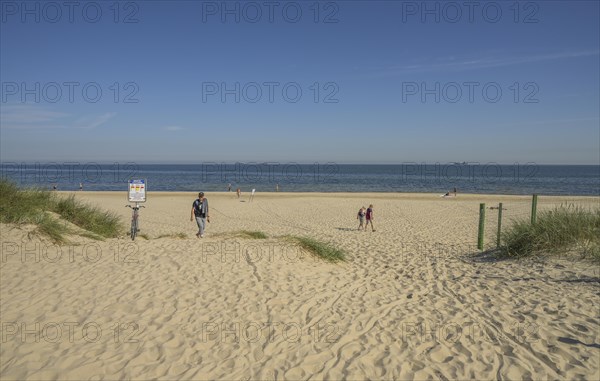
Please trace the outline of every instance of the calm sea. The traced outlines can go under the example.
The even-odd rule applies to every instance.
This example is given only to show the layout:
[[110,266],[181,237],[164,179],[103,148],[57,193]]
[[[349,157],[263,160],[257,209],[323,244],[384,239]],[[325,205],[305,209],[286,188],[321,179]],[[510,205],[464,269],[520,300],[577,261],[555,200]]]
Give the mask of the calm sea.
[[226,191],[230,183],[233,192],[238,186],[244,193],[254,188],[259,192],[274,192],[278,185],[281,192],[430,192],[442,194],[457,188],[457,192],[499,194],[600,195],[600,166],[594,165],[581,166],[521,164],[503,165],[492,163],[407,163],[395,165],[353,165],[329,163],[302,164],[290,163],[208,163],[176,165],[121,163],[108,164],[67,162],[39,163],[4,162],[0,165],[2,177],[10,179],[22,187],[36,187],[51,188],[56,185],[59,190],[77,190],[81,182],[84,190],[126,191],[128,179],[147,179],[148,191]]

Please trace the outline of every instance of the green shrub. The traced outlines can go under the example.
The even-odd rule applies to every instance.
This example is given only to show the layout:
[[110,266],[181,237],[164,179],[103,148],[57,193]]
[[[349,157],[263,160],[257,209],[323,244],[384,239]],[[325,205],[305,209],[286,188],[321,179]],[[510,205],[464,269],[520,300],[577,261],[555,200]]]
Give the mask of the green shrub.
[[13,183],[5,179],[0,179],[0,222],[7,223],[13,223],[18,225],[31,224],[37,225],[39,231],[58,243],[66,241],[63,235],[71,233],[64,223],[50,216],[48,212],[56,213],[66,220],[86,230],[79,235],[91,238],[116,237],[123,228],[117,215],[83,203],[77,200],[72,196],[64,198],[59,197],[51,191],[37,188],[20,189]]
[[303,248],[309,251],[314,255],[327,261],[332,262],[344,261],[346,256],[345,252],[335,247],[328,243],[323,242],[307,237],[295,237],[289,237],[295,241]]
[[265,239],[269,237],[264,233],[265,232],[260,231],[241,231],[241,235],[246,238],[259,239]]
[[103,237],[112,238],[117,237],[123,227],[118,216],[111,212],[101,210],[97,207],[91,206],[75,199],[73,195],[68,197],[58,199],[52,210],[57,213],[66,220],[84,229]]
[[575,250],[588,257],[600,260],[600,209],[592,210],[579,207],[567,207],[563,206],[550,211],[540,213],[535,224],[531,224],[529,220],[516,220],[502,236],[502,245],[501,250],[503,254],[514,257],[530,256],[536,254],[561,254]]

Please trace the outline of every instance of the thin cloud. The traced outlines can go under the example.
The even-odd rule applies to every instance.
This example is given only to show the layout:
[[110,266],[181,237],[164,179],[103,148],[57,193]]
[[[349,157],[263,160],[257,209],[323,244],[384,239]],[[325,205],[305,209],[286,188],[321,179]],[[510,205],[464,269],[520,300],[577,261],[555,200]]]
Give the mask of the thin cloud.
[[74,127],[78,128],[87,129],[92,129],[100,126],[105,123],[116,115],[116,113],[107,113],[97,116],[88,116],[80,118],[74,123]]
[[23,124],[32,125],[38,123],[43,123],[54,122],[59,119],[64,118],[69,116],[69,114],[49,110],[39,107],[35,107],[31,105],[8,105],[2,107],[0,113],[0,122],[3,126],[6,124]]
[[598,56],[600,53],[597,49],[593,51],[565,52],[548,54],[543,54],[524,56],[502,57],[492,57],[473,59],[466,59],[458,60],[454,57],[446,57],[446,59],[436,59],[442,63],[431,63],[431,59],[422,62],[409,65],[395,66],[382,70],[381,74],[386,75],[394,75],[409,72],[449,71],[456,71],[482,69],[487,68],[508,66],[556,60],[574,58]]
[[599,122],[600,118],[596,117],[589,117],[585,118],[560,119],[548,120],[526,121],[510,123],[504,123],[498,125],[500,126],[515,126],[538,125],[561,124],[573,123],[590,122]]
[[100,127],[117,114],[111,112],[96,116],[86,116],[73,120],[73,115],[48,109],[37,105],[31,105],[26,104],[22,105],[11,105],[3,106],[0,112],[0,128],[5,129],[89,129]]

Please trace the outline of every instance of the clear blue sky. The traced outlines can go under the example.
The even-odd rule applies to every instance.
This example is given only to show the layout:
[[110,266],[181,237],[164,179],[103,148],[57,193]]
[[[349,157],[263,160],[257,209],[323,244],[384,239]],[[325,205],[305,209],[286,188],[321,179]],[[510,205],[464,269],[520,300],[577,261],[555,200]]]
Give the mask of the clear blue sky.
[[[226,2],[230,15],[220,2],[178,1],[97,2],[69,9],[61,0],[48,7],[44,2],[0,2],[0,73],[2,85],[0,160],[15,161],[186,163],[251,161],[369,163],[438,162],[480,162],[558,164],[600,164],[599,1],[580,1],[494,2],[472,2],[473,9],[463,5],[468,2],[345,1],[329,2],[303,1],[267,5],[263,2]],[[221,84],[234,92],[222,98]],[[82,93],[83,85],[89,84],[87,98]],[[503,96],[493,104],[498,88]],[[97,87],[103,92],[94,104]],[[297,88],[303,92],[294,104]],[[235,84],[240,86],[236,103]],[[287,83],[287,98],[281,93]]]

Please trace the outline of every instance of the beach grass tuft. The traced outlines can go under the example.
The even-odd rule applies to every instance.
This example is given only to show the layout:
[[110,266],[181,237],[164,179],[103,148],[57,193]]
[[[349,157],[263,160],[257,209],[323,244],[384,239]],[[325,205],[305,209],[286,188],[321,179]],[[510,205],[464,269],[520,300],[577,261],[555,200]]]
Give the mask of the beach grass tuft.
[[184,239],[188,238],[187,234],[182,232],[178,232],[180,233],[162,234],[160,235],[155,238],[156,239],[169,238]]
[[[114,214],[83,203],[77,200],[73,196],[62,198],[50,191],[38,188],[20,189],[13,183],[5,179],[0,179],[0,222],[19,225],[32,224],[37,226],[37,230],[57,243],[62,243],[66,242],[65,234],[78,234],[91,239],[116,237],[122,228],[119,218]],[[61,218],[74,224],[86,231],[80,233],[71,231],[64,222],[51,216],[50,212],[58,214]]]
[[268,238],[267,234],[261,231],[241,231],[240,234],[242,236],[245,238],[258,239],[266,239]]
[[36,224],[42,220],[44,212],[50,210],[52,205],[55,201],[55,195],[47,190],[36,188],[21,190],[13,183],[5,179],[0,179],[0,222],[20,224]]
[[64,198],[59,198],[54,204],[54,211],[66,220],[86,230],[102,237],[111,238],[117,237],[119,232],[123,227],[118,216],[115,214],[84,203],[76,199],[72,194],[71,196]]
[[289,238],[298,243],[301,247],[305,249],[314,255],[329,262],[345,261],[346,253],[342,250],[335,247],[328,243],[317,240],[309,237],[304,237],[292,236]]
[[95,240],[102,241],[106,240],[105,239],[105,237],[100,236],[94,233],[87,231],[83,231],[76,233],[80,236]]
[[54,243],[59,244],[67,243],[67,240],[64,235],[70,233],[70,231],[64,223],[57,219],[44,212],[38,215],[40,216],[35,222],[37,229],[41,234],[46,236],[51,239]]
[[538,214],[536,223],[531,224],[529,220],[519,220],[514,222],[507,231],[502,234],[502,241],[501,254],[510,257],[526,257],[534,255],[576,253],[600,262],[600,209],[589,209],[571,206],[567,207],[562,206],[552,210]]

